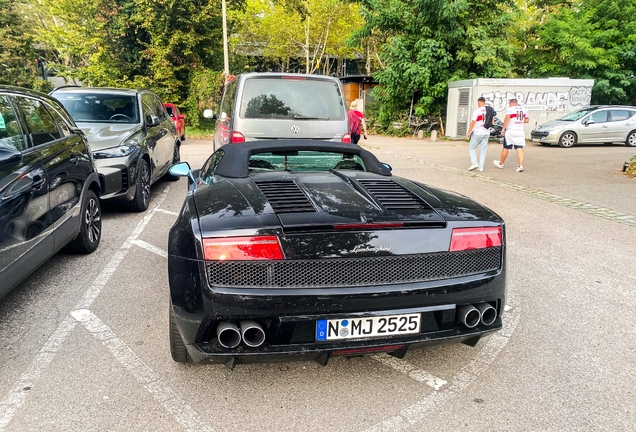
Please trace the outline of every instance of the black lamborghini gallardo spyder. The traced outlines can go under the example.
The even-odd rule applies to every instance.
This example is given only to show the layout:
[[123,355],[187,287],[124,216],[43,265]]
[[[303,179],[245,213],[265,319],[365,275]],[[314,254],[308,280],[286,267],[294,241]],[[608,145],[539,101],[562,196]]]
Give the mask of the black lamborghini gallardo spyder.
[[463,342],[473,346],[484,335],[501,329],[506,292],[504,222],[496,213],[464,196],[391,175],[391,167],[378,161],[373,154],[355,145],[326,142],[270,141],[224,146],[209,157],[201,170],[192,171],[186,162],[171,167],[171,175],[189,177],[189,191],[176,222],[169,232],[170,344],[173,359],[178,362],[222,363],[231,368],[238,363],[312,359],[326,365],[331,356],[386,352],[401,358],[411,348],[446,342]]

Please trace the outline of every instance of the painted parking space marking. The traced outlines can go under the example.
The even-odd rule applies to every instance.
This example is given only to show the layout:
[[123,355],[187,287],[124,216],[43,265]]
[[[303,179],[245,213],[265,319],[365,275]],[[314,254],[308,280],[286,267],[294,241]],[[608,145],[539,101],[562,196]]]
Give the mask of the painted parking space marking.
[[144,388],[188,431],[213,431],[210,427],[199,420],[196,412],[176,393],[142,360],[104,323],[91,311],[84,309],[71,312],[71,316],[80,323],[96,338],[106,347],[120,364],[125,367]]
[[414,160],[421,164],[426,165],[444,171],[471,178],[503,188],[519,192],[567,207],[585,212],[592,215],[624,224],[632,226],[636,226],[636,215],[629,214],[569,198],[537,189],[523,186],[513,183],[495,179],[487,176],[481,173],[470,172],[457,168],[427,160],[411,156],[404,155],[391,151],[368,145],[363,145],[365,148],[404,159]]
[[158,212],[174,216],[178,216],[179,213],[172,211],[164,209],[158,208],[157,211]]
[[427,385],[436,391],[443,387],[448,382],[414,366],[404,360],[393,357],[387,354],[377,354],[370,356],[375,360],[419,382]]
[[156,254],[162,257],[166,258],[168,257],[168,253],[164,250],[146,242],[142,240],[137,239],[133,241],[133,244]]
[[[62,322],[52,334],[23,374],[16,381],[11,387],[8,393],[0,403],[0,431],[4,430],[18,412],[23,405],[29,392],[34,386],[43,372],[54,358],[68,336],[75,328],[78,322],[69,315]],[[134,242],[143,231],[171,189],[171,186],[167,186],[156,200],[154,207],[144,217],[134,229],[130,236],[125,240],[120,249],[115,252],[109,261],[73,309],[88,309],[108,282],[121,263]]]
[[439,391],[433,391],[419,401],[403,409],[400,413],[381,422],[366,430],[370,432],[403,430],[412,426],[423,419],[431,412],[437,409],[455,397],[464,389],[475,381],[483,371],[488,368],[508,343],[520,320],[520,307],[511,307],[502,317],[504,328],[491,336],[483,348],[476,357],[457,372],[446,386]]

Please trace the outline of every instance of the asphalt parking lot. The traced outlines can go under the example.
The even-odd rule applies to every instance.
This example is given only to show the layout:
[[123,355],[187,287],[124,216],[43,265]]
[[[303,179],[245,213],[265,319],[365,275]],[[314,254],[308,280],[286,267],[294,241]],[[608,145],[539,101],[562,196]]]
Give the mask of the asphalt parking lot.
[[[501,147],[491,142],[485,172],[466,172],[469,165],[466,142],[440,141],[434,142],[373,136],[361,143],[392,166],[395,174],[468,195],[499,213],[507,223],[509,274],[509,302],[502,331],[475,346],[449,345],[410,352],[402,361],[386,355],[332,359],[326,367],[313,363],[288,363],[238,366],[232,373],[223,366],[180,365],[171,361],[168,344],[167,234],[186,194],[186,180],[154,184],[150,209],[143,214],[130,213],[110,204],[104,207],[103,242],[95,253],[84,257],[59,253],[0,303],[0,430],[155,430],[336,431],[373,430],[633,430],[636,423],[636,394],[632,369],[636,361],[636,276],[633,247],[636,242],[636,182],[620,175],[621,166],[636,150],[622,146],[582,146],[569,149],[528,145],[524,172],[517,173],[514,153],[501,171],[492,164]],[[185,141],[181,158],[199,168],[211,151],[210,141]]]

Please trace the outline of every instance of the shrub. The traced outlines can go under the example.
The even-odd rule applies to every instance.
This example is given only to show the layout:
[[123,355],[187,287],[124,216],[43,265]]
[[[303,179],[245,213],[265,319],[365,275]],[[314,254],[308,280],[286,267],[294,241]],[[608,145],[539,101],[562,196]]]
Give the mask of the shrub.
[[199,126],[202,113],[204,109],[212,109],[218,113],[218,105],[221,99],[224,81],[223,73],[206,69],[199,69],[192,72],[187,99],[185,103],[185,111],[187,114],[187,120],[188,124],[195,127]]

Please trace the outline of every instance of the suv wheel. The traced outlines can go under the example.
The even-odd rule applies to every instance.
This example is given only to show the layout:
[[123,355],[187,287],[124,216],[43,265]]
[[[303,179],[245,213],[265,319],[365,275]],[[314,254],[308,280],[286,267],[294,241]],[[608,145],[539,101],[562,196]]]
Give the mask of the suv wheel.
[[563,133],[559,139],[559,146],[564,148],[568,148],[572,147],[576,144],[577,140],[576,134],[573,132],[568,131]]
[[137,169],[137,175],[135,183],[136,185],[136,190],[133,199],[130,204],[133,211],[138,212],[144,211],[149,207],[150,193],[150,170],[147,161],[144,159],[140,159]]
[[101,209],[99,200],[96,195],[92,190],[87,190],[81,213],[81,224],[79,233],[76,239],[69,244],[68,248],[71,252],[88,254],[96,250],[100,242],[102,229],[101,218]]
[[630,147],[636,147],[636,131],[631,131],[627,137],[625,144]]

